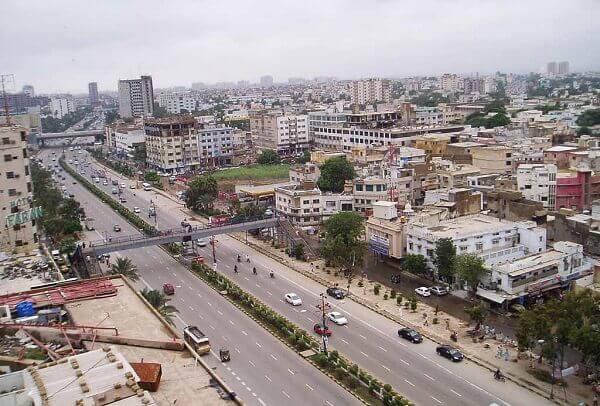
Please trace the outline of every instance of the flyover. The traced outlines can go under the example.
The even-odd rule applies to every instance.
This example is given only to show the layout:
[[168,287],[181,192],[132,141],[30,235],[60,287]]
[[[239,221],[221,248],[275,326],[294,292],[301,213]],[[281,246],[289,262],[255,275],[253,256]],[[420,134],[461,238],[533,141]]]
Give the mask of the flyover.
[[273,228],[280,225],[280,220],[275,217],[243,222],[231,223],[218,226],[209,227],[205,226],[189,227],[184,227],[176,229],[158,231],[156,235],[149,236],[141,234],[92,241],[84,250],[84,255],[100,255],[118,251],[177,242],[189,241],[200,238],[204,238],[216,235],[225,234],[262,228]]
[[40,147],[44,147],[46,141],[54,140],[59,139],[69,139],[90,137],[93,136],[97,140],[101,139],[105,134],[103,129],[96,129],[94,130],[70,131],[65,132],[51,133],[44,133],[37,135],[37,142]]

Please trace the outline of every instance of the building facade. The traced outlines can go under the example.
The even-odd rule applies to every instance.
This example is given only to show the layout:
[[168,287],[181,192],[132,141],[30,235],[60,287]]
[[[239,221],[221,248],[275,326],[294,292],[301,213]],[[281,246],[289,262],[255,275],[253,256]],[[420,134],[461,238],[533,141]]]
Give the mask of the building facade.
[[152,116],[154,111],[154,96],[152,78],[151,76],[141,76],[141,79],[119,80],[118,85],[118,91],[119,113],[122,118],[126,118],[146,116]]
[[490,174],[495,173],[504,174],[508,174],[512,172],[513,162],[513,149],[505,146],[482,146],[480,147],[475,147],[471,148],[472,164],[480,169],[481,174]]
[[150,168],[167,173],[172,173],[184,171],[189,169],[193,170],[199,168],[201,164],[198,145],[198,136],[195,128],[196,122],[192,117],[171,117],[163,119],[152,119],[145,122],[144,129],[146,140],[146,151],[147,157],[146,161]]
[[174,114],[180,114],[184,110],[190,113],[196,110],[197,103],[195,98],[189,93],[160,93],[158,97],[158,102],[159,106],[165,108],[169,113]]
[[215,125],[211,126],[207,125],[197,130],[198,139],[197,144],[199,149],[198,153],[203,164],[207,166],[214,166],[227,165],[231,164],[234,152],[234,128],[221,125]]
[[55,118],[62,119],[66,115],[75,111],[74,104],[72,98],[64,97],[58,98],[52,98],[50,101],[50,109],[51,113]]
[[352,81],[349,85],[349,89],[351,101],[352,104],[364,105],[369,103],[382,102],[387,103],[391,101],[391,86],[389,81],[380,79],[371,78],[362,80]]
[[89,102],[92,107],[98,106],[99,104],[99,96],[98,91],[97,82],[92,82],[88,83],[88,94]]
[[42,215],[39,209],[33,206],[33,195],[27,146],[27,131],[23,126],[6,125],[0,125],[0,159],[2,163],[0,167],[0,206],[2,213],[2,225],[0,229],[0,252],[13,253],[11,252],[21,253],[30,252],[37,249],[36,219]]
[[542,203],[544,208],[551,210],[555,209],[557,167],[553,164],[521,164],[517,169],[516,174],[517,182],[517,186],[524,198]]
[[285,114],[283,111],[263,111],[250,114],[250,129],[256,146],[262,149],[272,149],[283,155],[298,154],[310,147],[309,138],[308,115],[297,115]]

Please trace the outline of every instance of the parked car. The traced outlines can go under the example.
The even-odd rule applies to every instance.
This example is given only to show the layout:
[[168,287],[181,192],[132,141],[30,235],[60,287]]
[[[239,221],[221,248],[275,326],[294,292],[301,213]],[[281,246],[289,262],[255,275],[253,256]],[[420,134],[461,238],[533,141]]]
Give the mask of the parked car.
[[313,328],[314,332],[322,336],[326,336],[329,337],[332,335],[332,331],[328,329],[328,327],[320,323],[318,323],[313,326]]
[[122,231],[121,230],[121,227],[118,225],[114,225],[113,227],[113,231],[118,232]]
[[331,287],[326,289],[326,291],[328,295],[337,299],[343,299],[345,296],[345,294],[343,290],[337,287]]
[[108,184],[108,183],[106,180],[102,182],[103,187],[104,186],[107,186]]
[[458,362],[462,361],[464,357],[462,353],[457,349],[451,346],[447,345],[441,345],[436,348],[436,350],[437,354],[448,359],[449,359],[454,362]]
[[418,287],[420,288],[416,288],[415,291],[418,295],[425,297],[429,297],[431,294],[429,288],[425,287]]
[[134,184],[130,184],[129,188],[131,189],[135,189],[135,185]]
[[111,192],[116,195],[118,192],[119,191],[115,188],[113,188]]
[[119,199],[121,203],[126,203],[126,198],[123,196],[122,195]]
[[118,185],[118,181],[116,180],[112,180],[112,185],[117,186]]
[[448,288],[443,286],[434,286],[430,288],[429,287],[430,292],[437,296],[442,296],[448,294],[449,292]]
[[339,312],[335,311],[327,314],[328,318],[334,323],[338,325],[347,325],[348,321],[345,316],[344,316]]
[[141,213],[141,209],[138,207],[134,207],[134,213]]
[[297,294],[293,293],[288,293],[286,294],[285,295],[285,301],[290,304],[294,306],[298,306],[302,305],[302,301],[300,297]]
[[416,331],[414,329],[408,328],[403,328],[398,330],[398,334],[400,337],[405,339],[413,343],[421,343],[423,340],[422,336]]

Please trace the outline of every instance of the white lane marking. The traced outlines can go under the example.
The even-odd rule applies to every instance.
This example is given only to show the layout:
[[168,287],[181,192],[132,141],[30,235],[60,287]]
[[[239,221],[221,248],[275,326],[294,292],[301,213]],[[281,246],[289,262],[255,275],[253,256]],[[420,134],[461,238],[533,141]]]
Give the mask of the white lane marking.
[[377,347],[379,348],[383,351],[386,352],[388,351],[384,348],[380,346]]
[[326,403],[330,406],[334,406],[330,401],[326,400]]
[[411,382],[405,379],[405,382],[414,387],[415,385]]
[[265,378],[270,382],[272,381],[270,377],[266,375],[265,374]]
[[310,385],[306,384],[305,384],[308,389],[312,391],[314,390]]
[[194,308],[192,306],[188,306],[191,311],[194,311]]
[[262,406],[266,406],[265,402],[260,398],[257,399],[258,401],[261,405]]
[[229,322],[231,325],[235,325],[235,323],[231,320],[229,320]]
[[435,379],[427,374],[425,373],[423,373],[424,376],[433,381],[435,381]]
[[408,366],[409,365],[410,365],[408,362],[402,359],[399,359],[400,361],[404,363],[404,364]]
[[271,297],[272,295],[272,293],[268,291],[265,292],[270,295]]
[[217,310],[217,313],[222,316],[223,314],[221,311]]
[[246,277],[243,278],[248,281],[250,280]]
[[308,317],[306,317],[306,319],[312,322],[314,322],[314,320]]
[[277,361],[277,358],[272,354],[270,354],[271,358],[272,358]]
[[187,323],[183,320],[179,314],[175,314],[175,317],[181,321],[181,324],[182,322],[184,326],[187,326]]
[[258,284],[256,284],[254,285],[258,288],[260,288],[262,287]]
[[459,397],[462,397],[462,395],[451,389],[450,390],[450,391]]
[[438,399],[432,396],[430,396],[431,398],[440,404],[442,404],[442,402]]
[[237,353],[241,353],[241,352],[237,347],[235,348],[234,348]]
[[389,368],[382,364],[381,366],[386,370],[389,372],[391,371],[390,368]]
[[224,341],[228,341],[228,340],[226,336],[222,336],[222,337]]
[[253,362],[249,360],[250,365],[252,365],[253,367],[257,367],[256,366]]
[[369,357],[368,354],[365,353],[361,351],[361,354],[366,357],[368,358]]
[[292,399],[291,398],[286,392],[282,390],[282,392],[288,399]]
[[247,333],[246,332],[242,330],[241,332],[243,332],[241,333],[247,336],[249,334]]
[[345,344],[349,344],[345,339],[341,339],[341,341],[345,343]]
[[366,340],[367,338],[365,336],[361,335],[359,335],[362,339]]
[[148,289],[152,290],[153,289],[149,283],[143,278],[140,277],[140,279]]
[[288,371],[291,375],[295,375],[295,373],[290,369],[288,369]]
[[199,295],[197,296],[201,298],[202,296],[200,293],[196,294]]
[[210,328],[214,330],[216,330],[214,326],[210,325],[209,326]]
[[209,302],[207,302],[208,305],[212,307],[212,304]]
[[260,348],[262,348],[262,347],[258,342],[254,343]]

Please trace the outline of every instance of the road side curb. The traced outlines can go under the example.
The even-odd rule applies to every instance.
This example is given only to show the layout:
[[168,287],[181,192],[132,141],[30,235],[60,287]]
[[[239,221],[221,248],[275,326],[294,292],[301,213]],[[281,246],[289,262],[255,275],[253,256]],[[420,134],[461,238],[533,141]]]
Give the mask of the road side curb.
[[[419,326],[401,319],[385,310],[381,309],[370,302],[350,292],[349,298],[359,304],[400,325],[409,326],[417,330],[423,335],[432,341],[438,344],[447,344],[448,342],[423,331]],[[327,286],[328,282],[319,276],[295,266],[285,258],[274,254],[259,245],[239,237],[236,235],[230,234],[228,235],[240,242],[245,244],[276,261],[277,261],[322,285]],[[507,378],[512,382],[556,404],[563,405],[569,405],[556,399],[551,399],[547,393],[540,387],[532,382],[524,381],[523,378],[517,377],[510,373],[506,373]],[[478,357],[469,351],[465,351],[461,346],[461,350],[466,358],[478,365],[489,370],[491,372],[495,371],[497,367]]]

